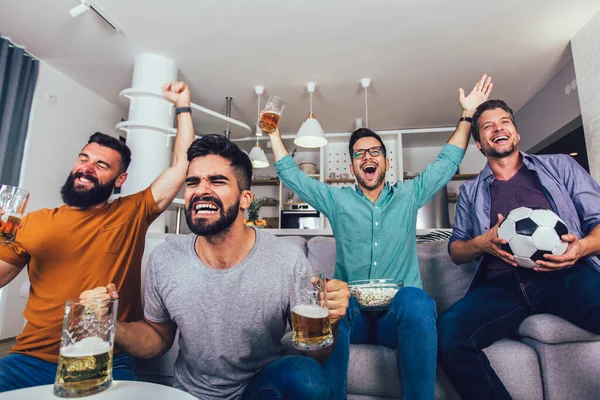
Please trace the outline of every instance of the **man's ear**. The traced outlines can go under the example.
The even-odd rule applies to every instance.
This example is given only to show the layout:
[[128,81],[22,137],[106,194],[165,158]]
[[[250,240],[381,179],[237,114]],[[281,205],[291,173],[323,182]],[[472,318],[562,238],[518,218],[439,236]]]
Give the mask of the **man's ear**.
[[389,159],[386,158],[386,170],[387,172],[390,168],[390,164]]
[[115,187],[119,188],[123,185],[126,180],[128,176],[128,172],[124,172],[118,176],[115,182]]
[[481,145],[480,141],[475,141],[475,143],[478,149],[481,150]]
[[253,193],[249,190],[244,190],[241,192],[240,199],[240,208],[244,210],[248,209],[252,201],[253,197]]
[[355,176],[353,165],[352,161],[350,165],[350,170],[351,176],[355,177],[353,176]]

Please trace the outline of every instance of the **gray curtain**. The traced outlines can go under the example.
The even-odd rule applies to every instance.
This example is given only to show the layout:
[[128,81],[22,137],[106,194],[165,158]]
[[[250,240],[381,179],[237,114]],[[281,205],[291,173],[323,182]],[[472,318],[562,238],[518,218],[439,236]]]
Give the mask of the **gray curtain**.
[[8,40],[0,37],[0,184],[6,184],[17,186],[19,182],[19,177],[33,96],[39,69],[39,61],[27,54],[22,48],[16,47]]

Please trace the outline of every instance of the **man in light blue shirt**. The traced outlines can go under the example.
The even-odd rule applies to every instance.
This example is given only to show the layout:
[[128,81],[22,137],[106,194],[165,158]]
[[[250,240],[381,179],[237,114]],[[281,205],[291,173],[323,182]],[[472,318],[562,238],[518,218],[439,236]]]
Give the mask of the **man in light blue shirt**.
[[[452,237],[449,243],[449,253],[456,264],[477,260],[475,276],[466,295],[447,310],[439,319],[440,360],[449,378],[463,400],[476,399],[511,399],[510,395],[482,350],[497,341],[516,333],[522,321],[533,314],[546,313],[557,315],[586,330],[600,334],[600,201],[600,187],[586,171],[569,155],[530,155],[519,151],[518,146],[520,139],[512,109],[502,100],[491,100],[479,105],[473,117],[472,132],[476,144],[489,161],[477,177],[461,186]],[[518,267],[514,256],[503,247],[507,242],[498,237],[498,228],[508,213],[518,207],[552,209],[565,223],[569,231],[560,238],[569,245],[563,256],[547,254],[531,268]]]
[[351,160],[350,171],[357,181],[356,187],[335,188],[309,177],[300,170],[285,148],[278,130],[270,135],[276,162],[277,172],[283,183],[316,209],[328,217],[336,240],[336,259],[335,278],[346,281],[375,278],[388,278],[404,282],[405,287],[397,293],[387,311],[376,313],[361,311],[355,299],[351,297],[347,314],[338,325],[338,338],[332,355],[325,366],[328,373],[335,399],[346,398],[347,372],[350,342],[380,344],[398,350],[397,361],[405,398],[433,400],[437,356],[436,311],[434,300],[423,291],[416,251],[416,212],[450,181],[462,159],[469,140],[471,116],[478,105],[487,99],[492,88],[491,79],[484,75],[468,96],[459,89],[459,101],[463,111],[457,128],[436,159],[416,179],[390,184],[385,182],[385,175],[389,167],[385,145],[378,134],[368,129],[359,129],[351,134],[349,146]]

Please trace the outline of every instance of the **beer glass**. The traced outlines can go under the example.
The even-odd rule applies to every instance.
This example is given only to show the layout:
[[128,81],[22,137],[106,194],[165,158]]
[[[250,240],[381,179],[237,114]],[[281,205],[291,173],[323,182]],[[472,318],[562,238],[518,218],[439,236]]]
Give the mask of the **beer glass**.
[[278,125],[278,123],[285,107],[285,103],[282,97],[274,96],[270,96],[263,111],[261,115],[260,120],[258,125],[264,132],[271,133],[275,131]]
[[330,346],[334,342],[329,316],[329,311],[327,306],[326,285],[326,281],[323,273],[317,275],[310,273],[305,274],[296,274],[291,276],[291,297],[290,302],[292,321],[293,336],[292,343],[296,349],[305,350],[312,350],[324,348]]
[[0,185],[0,243],[12,243],[14,239],[24,213],[29,196],[29,192],[20,188],[8,185]]
[[88,299],[84,300],[71,300],[66,303],[57,373],[54,386],[54,394],[59,397],[80,397],[100,392],[110,387],[112,380],[112,365],[114,341],[118,303],[118,299],[104,300]]

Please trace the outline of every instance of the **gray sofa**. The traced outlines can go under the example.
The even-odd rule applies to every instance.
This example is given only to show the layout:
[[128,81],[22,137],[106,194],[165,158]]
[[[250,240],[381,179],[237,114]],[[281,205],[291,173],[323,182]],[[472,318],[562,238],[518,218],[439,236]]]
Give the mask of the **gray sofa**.
[[[515,400],[585,400],[600,399],[600,336],[589,333],[555,316],[543,314],[528,318],[523,322],[516,336],[499,341],[484,350],[494,368]],[[358,400],[400,398],[402,390],[398,381],[394,350],[374,345],[351,345],[350,361],[348,375],[348,399]],[[463,296],[471,279],[474,267],[473,263],[457,266],[452,263],[447,252],[447,240],[417,244],[419,262],[425,290],[436,300],[438,315]],[[335,262],[335,239],[330,237],[314,237],[307,241],[301,237],[281,237],[285,240],[295,243],[303,249],[315,271],[325,271],[327,275],[332,276]],[[173,379],[173,365],[178,349],[177,342],[167,354],[152,360],[138,360],[138,373],[141,380],[170,384]],[[460,399],[441,368],[438,368],[436,383],[436,399]]]

